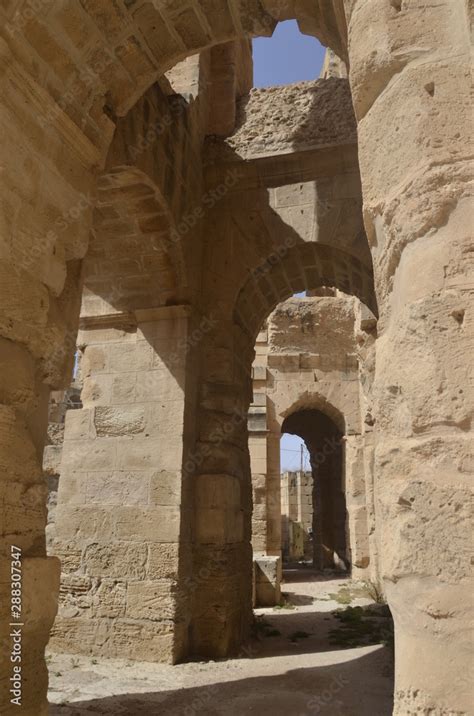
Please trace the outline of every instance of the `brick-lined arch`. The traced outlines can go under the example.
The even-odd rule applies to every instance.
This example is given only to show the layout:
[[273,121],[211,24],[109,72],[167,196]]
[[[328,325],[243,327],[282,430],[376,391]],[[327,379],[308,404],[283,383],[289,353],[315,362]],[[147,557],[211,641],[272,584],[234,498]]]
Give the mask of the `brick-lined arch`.
[[251,335],[255,337],[264,320],[278,303],[285,300],[294,293],[326,286],[336,288],[348,294],[356,296],[377,315],[377,311],[372,272],[354,256],[334,247],[309,242],[298,244],[283,252],[273,254],[253,270],[240,290],[235,305],[234,320]]
[[318,0],[303,9],[297,1],[277,0],[249,3],[243,0],[158,0],[154,2],[139,0],[108,1],[82,0],[73,4],[53,3],[37,10],[18,0],[0,12],[6,42],[20,43],[38,59],[30,68],[34,80],[43,86],[47,76],[47,86],[53,97],[72,119],[83,127],[89,137],[99,141],[104,119],[102,115],[104,105],[110,116],[123,116],[157,78],[179,61],[210,46],[243,36],[270,36],[279,20],[297,18],[304,32],[317,35],[324,44],[330,45],[341,55],[345,54],[346,34],[345,17],[342,0],[329,3],[324,0]]
[[335,401],[333,396],[330,401],[323,393],[314,390],[308,391],[302,394],[279,414],[277,418],[281,431],[285,433],[285,424],[294,414],[306,411],[318,411],[326,415],[330,418],[342,433],[345,434],[348,422],[350,426],[351,416],[347,416],[344,411],[345,406],[337,404],[338,395]]
[[83,315],[160,306],[176,301],[186,288],[186,280],[182,247],[173,232],[173,219],[161,197],[159,190],[144,173],[137,169],[125,166],[116,166],[104,173],[98,183],[97,202],[93,217],[93,229],[88,253],[84,261],[84,284]]

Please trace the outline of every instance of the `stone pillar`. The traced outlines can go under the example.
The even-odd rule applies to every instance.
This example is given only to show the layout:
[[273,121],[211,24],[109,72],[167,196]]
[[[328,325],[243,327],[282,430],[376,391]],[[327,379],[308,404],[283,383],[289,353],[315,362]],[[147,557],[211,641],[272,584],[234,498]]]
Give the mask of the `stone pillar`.
[[193,578],[195,584],[191,630],[192,652],[199,656],[222,657],[236,653],[249,635],[252,618],[252,575],[251,516],[252,494],[250,462],[248,446],[247,416],[251,395],[251,365],[253,348],[248,337],[234,323],[219,319],[212,319],[213,328],[203,342],[198,424],[199,432],[195,449],[190,458],[189,469],[195,472],[194,484],[195,516]]
[[265,428],[262,432],[255,431],[255,416],[250,413],[248,422],[249,434],[249,446],[252,476],[252,496],[253,500],[252,519],[252,542],[253,552],[263,554],[267,553],[267,533],[268,529],[267,518],[267,501],[268,497],[267,484],[267,432]]
[[275,432],[270,431],[267,436],[267,459],[266,490],[267,498],[266,502],[267,512],[266,518],[267,526],[267,555],[281,557],[282,545],[281,522],[281,486],[280,463],[280,434]]
[[280,461],[279,446],[279,436],[266,431],[258,432],[252,429],[255,425],[255,416],[251,414],[249,418],[249,428],[250,432],[249,441],[252,475],[253,501],[252,524],[252,544],[254,552],[272,556],[281,556],[281,492],[280,485],[281,479],[279,469]]
[[46,487],[41,468],[42,449],[47,425],[47,403],[49,391],[39,380],[37,363],[25,347],[0,337],[0,471],[2,478],[0,485],[2,509],[0,548],[0,699],[3,714],[21,713],[27,716],[47,716],[47,671],[44,659],[44,650],[56,611],[59,585],[59,563],[56,558],[46,558],[45,539],[46,509]]
[[184,577],[191,572],[190,543],[192,521],[189,475],[185,468],[187,448],[194,443],[195,393],[193,319],[187,306],[174,306],[85,319],[79,335],[83,373],[82,409],[67,412],[56,522],[56,552],[62,559],[61,604],[52,639],[53,649],[140,660],[176,662],[186,653],[191,591]]
[[468,4],[462,0],[443,0],[430,6],[416,0],[346,0],[349,35],[350,79],[357,118],[366,228],[372,246],[380,316],[374,391],[374,411],[376,435],[375,472],[382,575],[395,622],[396,664],[395,715],[411,713],[466,714],[472,709],[472,679],[468,672],[474,663],[469,625],[472,612],[472,586],[470,582],[469,539],[471,535],[469,453],[472,446],[472,385],[468,376],[472,353],[473,320],[472,223],[472,205],[468,198],[469,163],[466,156],[471,142],[472,122],[469,95],[469,65]]
[[363,434],[345,436],[344,445],[344,475],[347,519],[346,520],[346,529],[347,559],[350,564],[352,578],[365,578],[369,575],[370,555],[367,510],[366,478],[364,458],[365,443]]

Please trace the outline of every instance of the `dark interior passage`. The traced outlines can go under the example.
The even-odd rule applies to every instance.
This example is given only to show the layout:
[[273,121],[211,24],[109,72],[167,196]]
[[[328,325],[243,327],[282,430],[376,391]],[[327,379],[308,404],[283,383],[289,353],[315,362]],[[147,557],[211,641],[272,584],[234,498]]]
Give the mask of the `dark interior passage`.
[[297,411],[286,418],[282,427],[282,432],[298,435],[304,440],[310,455],[310,461],[313,478],[313,562],[316,569],[340,569],[347,570],[349,566],[346,522],[347,518],[344,479],[344,449],[343,432],[333,420],[319,410],[309,409]]

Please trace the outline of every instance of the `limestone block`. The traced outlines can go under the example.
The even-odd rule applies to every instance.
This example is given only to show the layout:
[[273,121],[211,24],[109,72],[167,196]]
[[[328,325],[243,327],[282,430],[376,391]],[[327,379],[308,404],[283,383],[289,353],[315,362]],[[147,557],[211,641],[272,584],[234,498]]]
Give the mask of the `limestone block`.
[[267,427],[267,410],[265,406],[250,406],[248,413],[248,428],[250,432],[257,432],[266,431]]
[[[117,376],[107,376],[107,384],[110,383],[110,403],[113,405],[122,404],[129,405],[134,403],[136,399],[136,387],[137,377],[136,373],[132,371],[133,372],[123,373]],[[105,403],[108,401],[100,400],[101,403]]]
[[281,558],[259,555],[255,555],[254,561],[255,565],[255,574],[256,606],[274,606],[280,603],[281,597]]
[[264,365],[254,365],[252,368],[252,378],[255,380],[266,380],[267,375],[266,370],[266,366]]
[[93,438],[91,421],[93,413],[92,409],[82,408],[83,409],[67,410],[65,417],[65,427],[64,438],[67,440],[85,440],[89,438]]
[[135,579],[145,577],[148,552],[146,544],[136,544],[116,541],[111,544],[107,542],[96,542],[88,544],[84,549],[83,558],[83,565],[86,572],[90,577],[124,579],[130,578]]
[[91,616],[96,617],[115,618],[125,616],[127,596],[127,587],[125,583],[120,581],[105,579],[101,579],[101,582],[91,601]]
[[144,404],[145,418],[145,432],[149,435],[162,436],[167,435],[166,439],[176,441],[178,450],[178,444],[179,438],[183,431],[184,425],[184,405],[182,395],[171,400],[163,399],[157,394],[157,400],[153,403]]
[[152,621],[160,621],[164,619],[173,619],[176,612],[176,602],[174,581],[162,580],[160,581],[151,581],[129,582],[127,588],[127,595],[126,616],[133,619],[146,619]]
[[45,475],[60,475],[60,467],[62,452],[62,445],[47,445],[44,450],[43,455],[43,471]]
[[112,407],[96,406],[94,413],[94,426],[98,437],[107,436],[118,436],[140,434],[144,429],[144,408],[136,406]]
[[244,525],[243,513],[235,508],[221,509],[200,508],[197,512],[196,517],[196,537],[201,544],[210,544],[215,543],[222,544],[230,544],[236,542],[242,541]]
[[150,482],[149,501],[151,505],[159,505],[163,506],[170,505],[175,506],[180,504],[181,500],[181,488],[182,476],[180,472],[163,471],[154,472],[150,478]]
[[108,510],[90,507],[85,505],[73,506],[63,505],[59,501],[56,512],[56,527],[57,539],[62,542],[64,540],[74,540],[79,543],[83,543],[94,539],[109,540],[113,538],[115,533],[115,516]]
[[[351,102],[351,96],[347,80],[336,78],[325,80],[299,83],[295,85],[251,90],[251,94],[240,101],[238,111],[241,116],[245,116],[245,122],[241,122],[236,132],[226,140],[227,144],[241,156],[247,158],[289,153],[322,145],[356,142],[356,127]],[[298,124],[314,104],[322,102],[326,106],[328,114],[332,119],[330,127],[326,116],[319,115],[304,132],[299,130]],[[277,124],[273,110],[275,104],[279,107]],[[295,116],[294,107],[296,102],[300,111]],[[293,137],[292,141],[288,143],[288,137]]]
[[64,473],[58,484],[58,501],[63,505],[80,505],[85,503],[87,498],[87,473],[76,471],[70,471]]
[[156,506],[147,510],[134,507],[128,507],[117,508],[115,512],[117,538],[123,540],[140,540],[144,542],[157,543],[163,542],[167,543],[180,540],[181,530],[181,512],[179,508],[167,506],[163,507]]
[[[84,408],[88,408],[97,404],[106,405],[111,402],[112,388],[112,376],[108,375],[96,375],[89,377],[85,376],[81,393],[81,400]],[[114,390],[114,396],[117,394]]]
[[164,620],[152,624],[148,621],[142,621],[133,619],[119,618],[112,622],[107,619],[91,618],[83,619],[62,617],[56,621],[51,642],[51,648],[72,653],[83,653],[100,656],[106,655],[110,658],[121,658],[170,663],[174,662],[174,623],[170,620]]
[[[183,389],[176,378],[170,371],[160,368],[150,371],[142,371],[137,373],[136,380],[130,380],[130,387],[123,390],[130,396],[125,400],[117,400],[117,402],[129,402],[135,400],[141,403],[145,403],[154,401],[158,398],[165,403],[179,400],[183,395]],[[117,380],[118,385],[122,379],[121,375]],[[133,392],[132,389],[132,381],[133,383]]]
[[110,372],[122,373],[135,370],[138,371],[147,370],[152,367],[153,349],[147,341],[140,340],[135,343],[128,343],[121,345],[113,345],[108,347],[107,352],[107,367]]
[[105,347],[102,345],[93,345],[91,346],[86,346],[83,352],[81,364],[81,371],[84,378],[106,371],[107,367],[107,356]]
[[95,471],[87,473],[85,485],[86,502],[91,505],[96,504],[100,507],[110,505],[146,505],[148,502],[150,479],[149,473],[145,472],[121,471]]
[[164,543],[157,544],[151,543],[148,547],[149,556],[147,566],[147,576],[150,581],[169,580],[175,580],[178,575],[180,552],[180,544],[176,542],[170,543]]
[[253,517],[256,521],[260,520],[262,521],[266,520],[267,514],[267,508],[266,501],[265,503],[259,504],[254,504],[253,511]]
[[230,384],[233,382],[235,369],[235,357],[234,352],[231,348],[211,346],[205,356],[204,370],[206,379],[212,382]]
[[156,469],[168,471],[173,471],[176,467],[179,456],[179,447],[183,446],[181,440],[177,443],[169,440],[150,437],[146,438],[135,437],[133,438],[115,439],[116,445],[116,464],[121,470],[128,471],[136,471],[141,470]]
[[240,481],[235,476],[223,474],[217,475],[212,474],[210,475],[198,475],[196,478],[196,504],[199,509],[219,510],[220,509],[232,509],[240,506],[241,496]]
[[105,438],[101,438],[93,440],[65,440],[63,451],[61,470],[65,473],[70,471],[105,470],[113,469],[117,463],[117,445],[116,441]]
[[60,560],[61,572],[64,573],[72,573],[77,571],[81,565],[82,549],[77,547],[76,543],[63,540],[59,542],[55,540],[50,551]]

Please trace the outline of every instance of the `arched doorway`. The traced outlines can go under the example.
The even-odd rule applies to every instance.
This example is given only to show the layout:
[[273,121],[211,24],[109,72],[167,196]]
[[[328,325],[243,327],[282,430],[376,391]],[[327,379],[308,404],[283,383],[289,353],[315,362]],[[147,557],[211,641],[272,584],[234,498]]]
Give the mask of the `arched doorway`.
[[[319,410],[310,409],[295,412],[284,419],[281,432],[297,435],[303,439],[309,452],[312,477],[311,492],[312,517],[313,565],[317,570],[334,569],[347,571],[350,566],[344,476],[344,450],[343,431],[334,421]],[[299,491],[301,500],[307,499],[308,488],[306,483]],[[298,480],[302,480],[305,473],[301,472]]]

